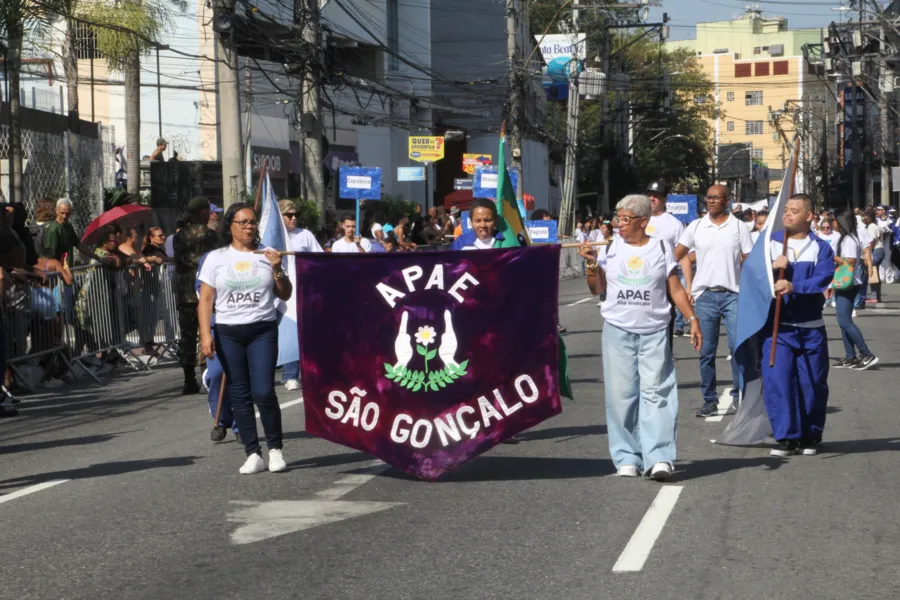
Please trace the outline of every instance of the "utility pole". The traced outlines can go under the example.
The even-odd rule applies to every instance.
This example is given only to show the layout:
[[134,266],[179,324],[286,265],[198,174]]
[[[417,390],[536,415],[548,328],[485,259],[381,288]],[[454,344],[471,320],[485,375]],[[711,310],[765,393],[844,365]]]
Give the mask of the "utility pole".
[[569,95],[567,105],[567,141],[565,163],[563,197],[559,217],[560,232],[564,235],[574,234],[574,219],[577,182],[578,123],[580,107],[580,101],[578,85],[578,64],[579,56],[578,43],[579,39],[578,30],[579,0],[573,0],[573,30],[570,34],[572,46],[572,64],[569,70]]
[[888,161],[889,139],[888,130],[891,126],[891,119],[889,115],[889,94],[893,93],[893,79],[886,63],[887,49],[885,45],[887,39],[885,29],[883,25],[884,15],[881,16],[882,22],[879,37],[881,41],[879,49],[879,76],[880,74],[878,103],[879,119],[879,134],[881,182],[880,191],[880,204],[887,206],[891,203]]
[[[521,149],[522,129],[521,124],[523,117],[523,100],[519,74],[519,64],[517,42],[517,26],[518,16],[516,6],[516,0],[506,0],[507,26],[507,54],[508,64],[509,124],[510,149],[512,158],[511,166],[521,168]],[[516,197],[520,199],[522,178],[520,177]]]
[[[607,94],[603,94],[601,101],[601,120],[603,135],[603,140],[604,156],[601,167],[601,176],[603,188],[602,193],[602,214],[611,214],[612,210],[610,199],[609,176],[609,164],[607,143],[609,139],[608,130],[607,132],[609,110]],[[603,54],[603,72],[611,82],[610,71],[610,30],[606,27],[604,31]]]
[[[218,100],[219,140],[218,146],[222,172],[223,201],[226,208],[241,201],[246,187],[242,166],[241,137],[241,123],[238,80],[239,66],[237,50],[234,44],[233,32],[235,24],[230,30],[218,33],[216,37],[216,84]],[[215,0],[214,11],[224,13],[234,18],[234,0]]]
[[302,130],[305,137],[303,151],[303,183],[306,199],[314,202],[319,209],[320,215],[324,218],[326,203],[323,171],[324,159],[322,151],[322,143],[323,129],[321,124],[319,79],[318,70],[323,61],[321,45],[319,0],[302,0],[304,8],[299,16],[302,20],[302,36],[309,58],[304,64],[301,97],[302,116],[301,121]]

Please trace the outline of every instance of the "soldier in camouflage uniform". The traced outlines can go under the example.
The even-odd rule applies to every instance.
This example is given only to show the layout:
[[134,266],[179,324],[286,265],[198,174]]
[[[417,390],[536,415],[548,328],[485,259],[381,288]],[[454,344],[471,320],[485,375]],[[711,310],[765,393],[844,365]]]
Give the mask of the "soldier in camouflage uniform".
[[192,199],[188,205],[190,223],[175,234],[173,241],[176,277],[175,290],[181,336],[179,348],[179,358],[184,371],[184,381],[183,394],[195,394],[201,390],[196,378],[198,332],[199,328],[198,313],[198,297],[196,291],[196,280],[198,264],[202,256],[212,250],[222,246],[222,241],[219,235],[207,227],[211,208],[210,201],[205,197],[199,196]]

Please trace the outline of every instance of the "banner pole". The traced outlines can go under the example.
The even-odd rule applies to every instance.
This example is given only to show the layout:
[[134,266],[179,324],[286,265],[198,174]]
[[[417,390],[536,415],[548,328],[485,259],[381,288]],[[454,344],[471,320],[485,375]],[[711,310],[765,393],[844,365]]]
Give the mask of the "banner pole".
[[361,192],[357,191],[357,196],[355,200],[356,226],[356,237],[362,237],[361,233],[362,231],[362,224],[360,220],[360,193]]
[[[769,366],[773,368],[775,361],[780,317],[782,305],[782,296],[779,294],[776,299]],[[795,139],[793,154],[794,161],[791,170],[791,174],[789,180],[789,190],[788,199],[795,193],[795,181],[797,166],[799,159],[799,135]],[[788,235],[785,229],[782,247],[781,256],[786,256],[788,247]],[[784,278],[785,268],[779,269],[776,281],[780,281]],[[770,264],[767,268],[771,268]]]
[[262,186],[265,174],[267,170],[268,159],[264,159],[264,160],[259,172],[260,173],[259,180],[257,186],[255,199],[254,204],[254,211],[259,217],[259,207],[261,199]]
[[[568,243],[564,244],[546,243],[540,243],[530,244],[533,246],[559,246],[562,248],[580,248],[584,246],[593,247],[606,246],[610,243],[606,241],[597,241],[599,242],[579,243]],[[278,253],[282,256],[291,256],[305,254],[304,252],[283,251]],[[266,252],[262,250],[253,251],[254,254],[263,254]]]

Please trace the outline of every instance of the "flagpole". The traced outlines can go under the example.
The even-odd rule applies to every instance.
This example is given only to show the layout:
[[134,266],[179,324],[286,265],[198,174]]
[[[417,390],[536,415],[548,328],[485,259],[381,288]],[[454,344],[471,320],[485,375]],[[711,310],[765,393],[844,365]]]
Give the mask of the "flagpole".
[[[556,244],[554,243],[536,243],[530,245],[532,246],[559,246],[562,248],[573,248],[590,247],[607,246],[611,243],[607,241],[597,241],[599,242],[575,243]],[[291,256],[309,254],[305,252],[283,251],[279,251],[280,256]],[[263,254],[267,251],[261,250],[253,251],[254,254]]]
[[254,205],[254,212],[259,213],[259,207],[261,198],[262,186],[264,178],[264,175],[267,171],[268,159],[264,159],[263,163],[260,169],[260,175],[257,187]]
[[[783,302],[781,293],[776,298],[769,367],[773,367],[775,362],[780,316]],[[800,138],[796,135],[793,153],[794,159],[791,169],[791,173],[788,180],[790,188],[787,197],[788,200],[794,193],[795,180],[797,167],[799,160],[799,146]],[[788,232],[784,229],[784,238],[782,247],[781,256],[786,256],[788,247]],[[785,273],[785,268],[779,269],[776,281],[783,280]]]

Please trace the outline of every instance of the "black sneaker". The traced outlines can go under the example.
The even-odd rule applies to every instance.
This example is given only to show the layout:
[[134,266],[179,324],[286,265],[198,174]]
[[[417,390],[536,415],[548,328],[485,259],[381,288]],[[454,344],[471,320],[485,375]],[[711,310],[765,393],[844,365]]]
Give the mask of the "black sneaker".
[[697,411],[696,416],[702,418],[714,416],[718,415],[718,404],[715,402],[707,402],[701,409]]
[[18,415],[18,410],[8,405],[4,406],[0,406],[0,418],[5,417],[13,417]]
[[851,359],[842,359],[836,362],[833,366],[833,368],[853,368],[858,365],[859,361],[858,357],[855,357]]
[[558,325],[558,333],[561,334],[566,334],[567,332],[567,328],[563,327],[560,323],[560,325]]
[[235,431],[234,434],[235,440],[237,443],[242,444],[239,434],[239,432]]
[[223,426],[216,426],[211,429],[210,435],[210,440],[213,442],[220,442],[224,440],[226,436],[226,428]]
[[774,457],[787,457],[798,454],[799,450],[799,445],[798,440],[777,440],[777,446],[770,451],[770,455]]
[[818,442],[814,440],[803,438],[800,439],[799,446],[799,454],[806,456],[815,456],[817,453],[817,448]]
[[684,330],[682,329],[675,329],[673,332],[673,337],[683,337],[684,335]]
[[879,360],[876,356],[872,355],[867,355],[861,357],[856,365],[849,367],[855,370],[859,370],[860,371],[865,370],[879,362]]

